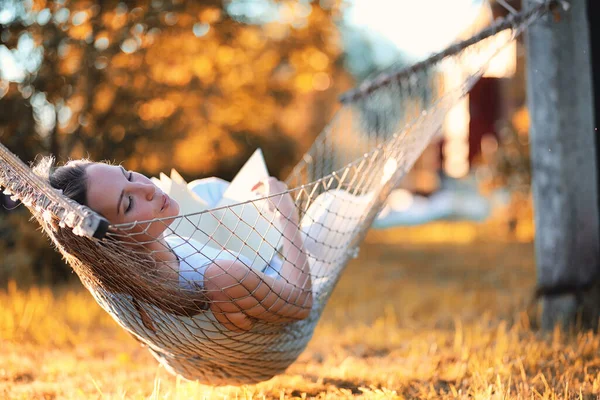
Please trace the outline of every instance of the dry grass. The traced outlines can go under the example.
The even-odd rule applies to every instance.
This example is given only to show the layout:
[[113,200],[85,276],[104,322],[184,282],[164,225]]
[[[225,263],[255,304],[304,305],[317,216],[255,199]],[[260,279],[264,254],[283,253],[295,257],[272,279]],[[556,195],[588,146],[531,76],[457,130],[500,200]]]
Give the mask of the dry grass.
[[[421,230],[398,230],[370,235],[358,259],[352,262],[336,289],[308,348],[285,374],[256,386],[215,388],[177,379],[158,366],[151,356],[104,314],[87,293],[77,288],[54,291],[47,289],[20,290],[14,286],[0,295],[0,398],[99,398],[205,399],[354,398],[527,398],[595,398],[600,391],[600,338],[590,333],[567,335],[557,331],[544,335],[531,328],[536,313],[528,306],[535,277],[532,244],[506,241],[485,241],[476,235],[465,241],[466,225],[441,225]],[[432,239],[430,243],[418,243],[419,236]]]

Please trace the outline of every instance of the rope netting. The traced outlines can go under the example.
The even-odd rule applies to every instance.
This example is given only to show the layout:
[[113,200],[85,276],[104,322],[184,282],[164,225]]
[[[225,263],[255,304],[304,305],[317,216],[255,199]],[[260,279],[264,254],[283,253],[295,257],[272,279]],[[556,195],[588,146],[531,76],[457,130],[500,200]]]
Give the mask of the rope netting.
[[[464,96],[482,75],[490,59],[556,2],[545,1],[534,8],[510,15],[474,37],[405,70],[389,72],[376,76],[345,97],[341,108],[286,180],[287,188],[257,196],[248,190],[247,201],[223,203],[217,208],[196,211],[183,208],[180,215],[106,227],[105,220],[86,207],[69,200],[46,183],[47,168],[39,165],[35,174],[0,144],[0,184],[28,207],[97,301],[120,325],[139,339],[168,370],[181,376],[215,385],[251,383],[267,379],[284,371],[306,347],[328,298],[348,261],[356,256],[362,239],[386,199],[438,131],[450,109]],[[461,71],[461,79],[448,81],[441,72],[446,68]],[[503,36],[495,35],[499,31],[510,32]]]

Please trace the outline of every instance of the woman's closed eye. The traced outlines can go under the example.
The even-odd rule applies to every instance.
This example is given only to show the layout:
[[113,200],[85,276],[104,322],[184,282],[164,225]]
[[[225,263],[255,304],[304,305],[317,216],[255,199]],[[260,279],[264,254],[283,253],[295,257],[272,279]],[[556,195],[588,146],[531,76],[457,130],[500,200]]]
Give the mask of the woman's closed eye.
[[[125,210],[125,213],[127,213],[132,209],[133,205],[133,196],[129,195],[128,198],[128,204]],[[131,171],[130,170],[127,176],[128,181],[133,182],[133,172]]]
[[128,201],[129,201],[128,205],[125,210],[125,213],[128,213],[133,207],[133,198],[132,196],[128,196]]

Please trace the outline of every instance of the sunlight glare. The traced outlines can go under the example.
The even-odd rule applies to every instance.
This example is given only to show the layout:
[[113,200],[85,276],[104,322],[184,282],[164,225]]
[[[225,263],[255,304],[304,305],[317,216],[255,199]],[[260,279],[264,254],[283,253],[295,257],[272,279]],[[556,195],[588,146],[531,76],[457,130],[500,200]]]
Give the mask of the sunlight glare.
[[0,47],[0,79],[15,82],[21,82],[25,77],[24,69],[18,66],[13,54],[6,46],[2,45]]
[[376,32],[380,34],[393,43],[410,57],[421,58],[433,52],[440,50],[454,41],[459,33],[473,21],[479,11],[481,4],[481,0],[422,0],[418,1],[406,0],[396,0],[392,2],[388,0],[354,0],[348,11],[347,17],[350,24]]

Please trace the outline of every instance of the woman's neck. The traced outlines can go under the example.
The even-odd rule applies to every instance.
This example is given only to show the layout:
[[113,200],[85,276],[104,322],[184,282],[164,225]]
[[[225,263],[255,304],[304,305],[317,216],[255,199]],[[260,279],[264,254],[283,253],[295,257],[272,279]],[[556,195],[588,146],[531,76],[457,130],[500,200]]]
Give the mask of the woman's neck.
[[178,258],[166,241],[163,235],[155,241],[145,245],[145,247],[156,261],[157,271],[160,277],[169,281],[173,281],[178,282],[179,276],[179,262]]

